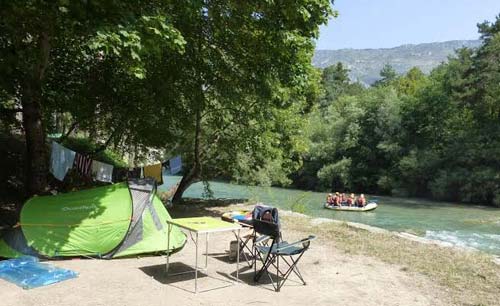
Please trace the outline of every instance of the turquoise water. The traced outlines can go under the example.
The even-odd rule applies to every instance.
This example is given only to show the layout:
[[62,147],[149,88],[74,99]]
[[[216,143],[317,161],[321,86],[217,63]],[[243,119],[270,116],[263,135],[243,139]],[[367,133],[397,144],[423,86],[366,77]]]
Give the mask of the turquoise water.
[[[428,238],[449,242],[459,246],[471,247],[495,254],[500,255],[500,209],[476,206],[389,197],[368,197],[368,201],[373,200],[378,202],[379,206],[376,210],[369,212],[345,212],[328,210],[321,207],[327,194],[323,193],[280,188],[237,185],[211,181],[210,186],[215,198],[245,198],[255,201],[259,201],[283,209],[292,210],[293,204],[301,204],[305,209],[304,213],[311,216],[362,223],[383,228],[394,231],[404,231]],[[184,193],[184,197],[203,198],[203,183],[195,183]],[[165,184],[158,189],[165,190],[180,181],[181,177],[177,176],[164,176]]]

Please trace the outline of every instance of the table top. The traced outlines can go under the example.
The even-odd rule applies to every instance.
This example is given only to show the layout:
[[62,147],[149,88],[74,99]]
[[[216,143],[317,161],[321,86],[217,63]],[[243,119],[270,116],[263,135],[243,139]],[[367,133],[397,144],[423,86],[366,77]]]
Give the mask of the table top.
[[167,223],[178,226],[185,229],[195,232],[200,233],[204,233],[219,232],[237,230],[242,228],[239,224],[230,222],[224,221],[218,218],[208,217],[191,217],[189,218],[179,218],[168,220],[167,219]]

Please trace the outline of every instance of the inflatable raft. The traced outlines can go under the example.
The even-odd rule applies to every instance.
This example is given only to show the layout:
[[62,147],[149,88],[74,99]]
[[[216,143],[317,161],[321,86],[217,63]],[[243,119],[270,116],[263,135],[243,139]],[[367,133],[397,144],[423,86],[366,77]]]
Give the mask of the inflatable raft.
[[367,206],[362,207],[358,207],[352,206],[351,207],[347,206],[340,206],[342,207],[335,206],[331,206],[326,203],[324,204],[324,208],[333,210],[344,211],[356,211],[361,212],[370,211],[375,209],[378,207],[377,203],[373,202],[371,202],[366,205]]

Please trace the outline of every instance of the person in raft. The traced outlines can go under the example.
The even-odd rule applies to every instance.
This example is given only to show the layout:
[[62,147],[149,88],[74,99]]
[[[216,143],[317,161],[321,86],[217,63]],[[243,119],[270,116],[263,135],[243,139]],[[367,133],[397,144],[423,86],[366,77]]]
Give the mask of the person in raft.
[[335,195],[334,195],[330,193],[327,195],[327,199],[326,199],[328,207],[329,206],[340,206],[340,196],[338,192],[336,192]]
[[361,194],[358,198],[356,202],[357,206],[360,207],[364,207],[366,204],[366,197],[365,199],[364,194]]
[[341,196],[341,205],[348,205],[347,200],[345,193],[342,193]]
[[353,205],[355,205],[355,198],[354,193],[351,193],[349,197],[347,199],[347,204],[350,208]]
[[341,197],[339,193],[340,192],[336,192],[334,198],[334,206],[336,206],[340,207],[341,205]]
[[329,193],[326,198],[326,202],[328,206],[330,206],[334,205],[334,198],[332,194],[330,193]]

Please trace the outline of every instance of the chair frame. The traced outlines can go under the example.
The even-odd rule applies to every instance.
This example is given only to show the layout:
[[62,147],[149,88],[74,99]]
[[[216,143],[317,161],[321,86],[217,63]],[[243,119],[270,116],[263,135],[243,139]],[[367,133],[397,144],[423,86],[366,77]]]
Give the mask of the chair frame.
[[[254,281],[258,282],[263,275],[267,274],[276,292],[279,292],[282,287],[285,283],[292,272],[299,278],[304,285],[307,285],[297,265],[305,252],[309,249],[311,241],[316,238],[313,234],[308,237],[291,243],[282,241],[278,224],[261,220],[254,220],[254,231],[263,235],[269,239],[262,239],[259,241],[254,241]],[[269,270],[271,266],[275,268],[276,272],[276,279],[273,279]],[[280,258],[288,266],[284,271],[282,266],[280,269]],[[257,257],[262,262],[262,266],[257,272]],[[267,246],[265,242],[271,239],[271,245]],[[290,248],[294,249],[290,254]]]

